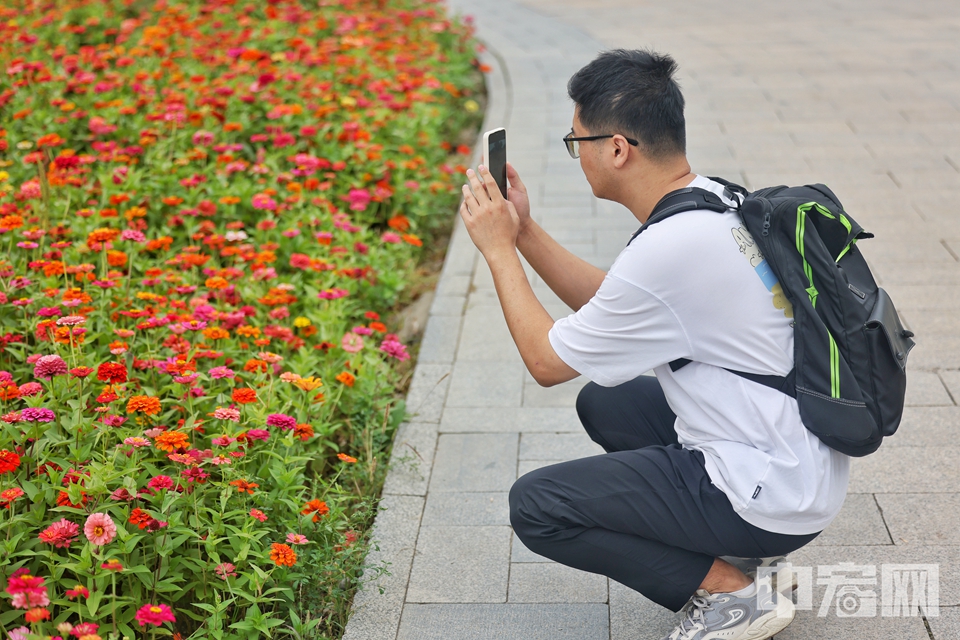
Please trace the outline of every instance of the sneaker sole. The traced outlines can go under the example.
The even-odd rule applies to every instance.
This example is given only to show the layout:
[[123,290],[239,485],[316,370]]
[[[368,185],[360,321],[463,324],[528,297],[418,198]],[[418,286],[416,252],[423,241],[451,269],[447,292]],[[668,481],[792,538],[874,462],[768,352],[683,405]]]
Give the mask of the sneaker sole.
[[745,630],[738,640],[764,640],[770,638],[784,629],[792,622],[795,616],[795,608],[792,602],[785,598],[781,597],[777,608],[766,615],[759,618]]

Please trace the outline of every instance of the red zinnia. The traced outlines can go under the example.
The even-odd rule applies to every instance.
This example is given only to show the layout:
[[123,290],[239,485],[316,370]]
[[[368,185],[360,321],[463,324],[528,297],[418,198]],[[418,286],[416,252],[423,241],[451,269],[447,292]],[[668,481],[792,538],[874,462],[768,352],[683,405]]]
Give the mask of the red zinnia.
[[98,366],[97,373],[97,379],[111,384],[118,383],[123,383],[127,381],[127,369],[125,365],[121,363],[103,363]]
[[13,452],[4,449],[0,451],[0,474],[10,473],[17,469],[20,464],[20,459],[19,455]]
[[165,622],[175,622],[175,618],[169,606],[161,604],[162,605],[145,605],[137,611],[135,618],[141,627],[150,624],[157,626],[161,625]]

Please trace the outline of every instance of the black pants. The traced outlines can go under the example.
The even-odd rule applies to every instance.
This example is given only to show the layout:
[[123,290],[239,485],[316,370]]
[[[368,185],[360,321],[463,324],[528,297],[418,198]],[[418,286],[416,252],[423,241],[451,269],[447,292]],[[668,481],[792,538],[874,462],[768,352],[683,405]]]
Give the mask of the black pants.
[[655,377],[643,376],[617,387],[605,388],[589,382],[578,396],[577,411],[589,436],[609,453],[549,466],[526,474],[515,483],[510,492],[511,522],[518,537],[530,550],[565,565],[610,577],[669,609],[677,612],[697,590],[717,556],[764,557],[786,554],[799,548],[819,535],[786,535],[769,532],[750,525],[736,514],[725,494],[711,483],[700,452],[680,448],[674,428],[674,416]]

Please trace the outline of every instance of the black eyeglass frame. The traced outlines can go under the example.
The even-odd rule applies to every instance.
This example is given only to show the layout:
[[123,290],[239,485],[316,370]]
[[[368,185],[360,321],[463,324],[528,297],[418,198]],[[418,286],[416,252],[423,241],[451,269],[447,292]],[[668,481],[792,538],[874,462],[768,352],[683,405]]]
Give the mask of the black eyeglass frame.
[[[575,159],[579,159],[579,144],[574,144],[583,141],[589,141],[612,138],[619,134],[614,134],[590,136],[576,137],[572,136],[573,130],[562,139],[571,158]],[[624,136],[627,142],[633,146],[640,146],[637,140]]]

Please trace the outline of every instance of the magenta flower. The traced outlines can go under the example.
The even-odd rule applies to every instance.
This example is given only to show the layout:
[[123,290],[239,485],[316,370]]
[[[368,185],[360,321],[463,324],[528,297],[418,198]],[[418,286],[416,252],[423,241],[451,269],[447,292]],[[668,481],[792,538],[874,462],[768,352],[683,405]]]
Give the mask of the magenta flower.
[[411,357],[407,352],[406,346],[396,340],[393,340],[388,338],[383,341],[380,346],[381,351],[403,362]]
[[173,487],[173,481],[169,476],[163,475],[158,475],[150,480],[147,485],[151,489],[157,491],[165,489],[169,489]]
[[95,546],[103,546],[110,543],[115,537],[117,533],[117,529],[115,524],[111,518],[106,513],[94,513],[89,516],[86,521],[84,527],[84,533],[89,541]]
[[34,376],[39,379],[49,380],[58,375],[64,375],[68,372],[68,367],[64,360],[58,355],[46,355],[39,358],[36,362],[34,370]]
[[235,372],[227,367],[225,366],[218,366],[210,369],[209,374],[212,379],[235,378]]
[[52,422],[55,418],[55,413],[51,410],[47,408],[28,407],[21,410],[21,420],[28,422],[41,422],[45,423]]
[[169,606],[161,604],[162,605],[145,605],[137,611],[135,618],[141,627],[151,624],[156,626],[160,626],[165,622],[175,622],[175,617]]
[[295,418],[285,414],[269,414],[265,423],[269,426],[277,427],[283,430],[293,430],[297,424]]
[[269,431],[261,429],[250,429],[246,435],[247,439],[254,440],[267,441],[270,435]]

